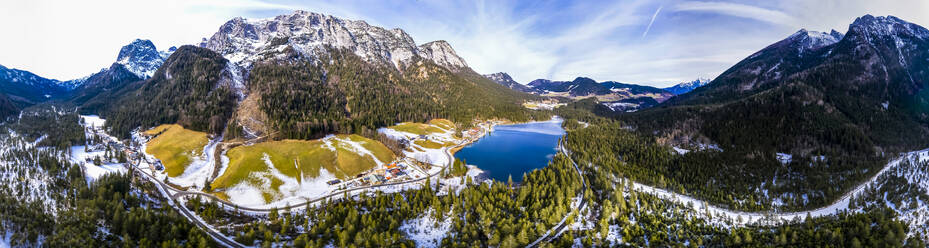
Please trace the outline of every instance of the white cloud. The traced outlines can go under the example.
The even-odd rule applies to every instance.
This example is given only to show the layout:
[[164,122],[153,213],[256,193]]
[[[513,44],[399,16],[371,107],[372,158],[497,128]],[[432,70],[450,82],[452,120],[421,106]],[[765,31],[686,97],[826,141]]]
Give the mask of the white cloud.
[[758,20],[775,24],[786,25],[793,25],[797,22],[795,18],[781,11],[763,8],[749,5],[725,2],[704,2],[693,1],[689,2],[684,2],[680,3],[675,6],[675,11],[699,11],[710,12]]

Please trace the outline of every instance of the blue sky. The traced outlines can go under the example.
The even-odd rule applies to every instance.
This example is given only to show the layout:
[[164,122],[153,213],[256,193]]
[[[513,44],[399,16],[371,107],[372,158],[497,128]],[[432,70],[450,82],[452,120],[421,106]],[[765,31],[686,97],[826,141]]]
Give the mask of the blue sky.
[[119,47],[136,38],[150,39],[160,48],[197,43],[201,38],[210,36],[226,21],[234,17],[265,18],[302,9],[350,19],[360,19],[379,26],[405,29],[420,44],[434,40],[448,40],[470,66],[480,73],[507,72],[522,84],[538,78],[570,80],[578,76],[657,86],[665,86],[699,77],[712,78],[748,55],[803,28],[820,31],[837,30],[844,33],[855,17],[866,14],[893,15],[924,26],[929,25],[929,2],[916,0],[882,1],[865,0],[781,1],[693,1],[671,0],[641,1],[459,1],[455,0],[383,1],[361,0],[322,1],[200,0],[138,1],[106,0],[81,2],[40,0],[30,1],[0,0],[0,18],[7,39],[0,39],[0,64],[31,71],[43,76],[59,79],[82,77],[114,62]]

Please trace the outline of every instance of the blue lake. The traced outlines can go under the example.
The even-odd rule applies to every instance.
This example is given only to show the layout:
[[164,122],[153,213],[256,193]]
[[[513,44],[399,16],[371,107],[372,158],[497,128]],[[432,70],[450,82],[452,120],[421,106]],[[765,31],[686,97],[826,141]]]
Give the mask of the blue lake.
[[495,127],[493,132],[455,153],[455,157],[462,160],[471,165],[475,165],[486,173],[486,177],[505,182],[511,174],[514,182],[521,182],[523,173],[527,173],[535,169],[545,167],[557,152],[557,144],[559,139],[565,132],[561,126],[562,121],[559,117],[550,121],[508,125],[499,125]]

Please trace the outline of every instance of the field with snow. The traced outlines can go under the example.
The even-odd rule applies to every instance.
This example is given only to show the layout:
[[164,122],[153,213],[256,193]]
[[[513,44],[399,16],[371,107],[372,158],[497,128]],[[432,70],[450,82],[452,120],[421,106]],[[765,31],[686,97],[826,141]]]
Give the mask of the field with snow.
[[439,247],[442,241],[451,229],[452,222],[450,218],[442,218],[442,220],[436,219],[435,209],[429,209],[429,210],[416,218],[404,221],[400,228],[402,232],[406,233],[408,238],[416,242],[416,247]]
[[205,154],[201,149],[208,144],[209,140],[206,133],[186,129],[179,125],[175,124],[167,124],[156,127],[144,132],[147,135],[154,136],[146,145],[145,152],[161,160],[165,168],[165,172],[171,177],[177,177],[187,173],[188,166],[194,162],[195,158]]
[[395,157],[389,149],[379,142],[356,135],[332,135],[322,139],[309,141],[299,140],[289,140],[266,142],[236,147],[227,151],[228,163],[220,176],[211,183],[212,192],[234,203],[246,206],[261,206],[272,203],[279,205],[296,205],[324,195],[334,190],[327,182],[336,179],[346,179],[394,161]]
[[394,126],[378,129],[378,132],[383,134],[395,140],[406,140],[409,144],[404,154],[421,162],[431,164],[437,166],[442,166],[450,164],[449,158],[443,149],[454,146],[460,143],[462,139],[456,136],[455,125],[448,120],[440,119],[433,119],[428,124],[420,123],[401,123]]

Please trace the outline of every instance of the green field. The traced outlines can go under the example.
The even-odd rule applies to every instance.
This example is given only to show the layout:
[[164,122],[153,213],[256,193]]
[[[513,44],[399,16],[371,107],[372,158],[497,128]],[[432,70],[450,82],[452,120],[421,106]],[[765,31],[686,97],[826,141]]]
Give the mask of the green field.
[[455,128],[456,126],[452,121],[445,119],[433,119],[429,121],[429,124],[434,125],[443,129],[447,130],[451,130]]
[[414,144],[418,145],[424,148],[433,149],[440,149],[445,146],[445,145],[429,140],[424,140],[420,139],[414,141]]
[[405,122],[388,128],[393,129],[398,131],[411,133],[421,135],[426,135],[434,133],[442,133],[454,129],[455,125],[451,121],[444,119],[434,119],[430,120],[429,124],[421,123]]
[[[288,140],[264,142],[248,146],[241,146],[228,150],[229,166],[224,173],[211,183],[211,189],[220,190],[234,186],[242,182],[246,182],[261,189],[267,203],[274,200],[278,187],[284,182],[273,176],[264,176],[258,173],[270,171],[264,160],[266,154],[277,171],[300,182],[305,178],[312,178],[320,176],[320,169],[324,168],[338,178],[343,179],[349,178],[376,166],[374,158],[354,152],[350,141],[357,143],[370,152],[379,160],[384,163],[389,163],[395,159],[395,155],[385,146],[379,142],[356,135],[340,135],[328,139],[335,151],[331,150],[323,140]],[[271,188],[259,188],[266,180],[270,180]]]
[[149,141],[146,148],[146,153],[150,154],[162,161],[168,176],[175,177],[183,174],[187,166],[191,163],[192,157],[201,155],[202,149],[209,141],[206,133],[188,130],[176,124],[164,124],[144,132],[144,134],[149,135],[161,134]]

